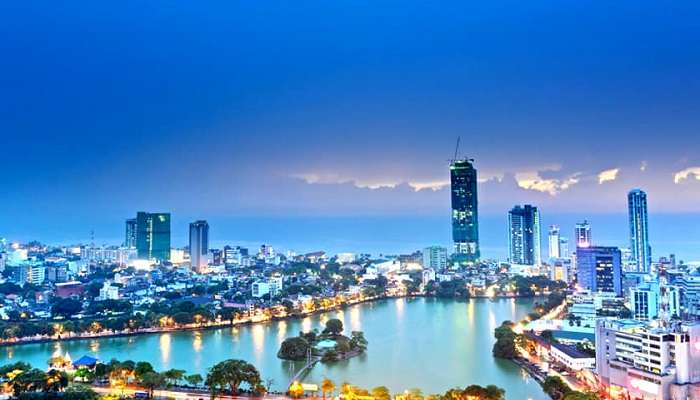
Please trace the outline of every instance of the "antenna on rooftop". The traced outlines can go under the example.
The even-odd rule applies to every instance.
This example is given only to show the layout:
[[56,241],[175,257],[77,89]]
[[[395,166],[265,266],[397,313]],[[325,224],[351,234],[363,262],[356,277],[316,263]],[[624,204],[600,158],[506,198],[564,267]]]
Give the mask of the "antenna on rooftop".
[[455,151],[454,155],[453,160],[457,160],[459,148],[461,138],[459,135],[456,144]]

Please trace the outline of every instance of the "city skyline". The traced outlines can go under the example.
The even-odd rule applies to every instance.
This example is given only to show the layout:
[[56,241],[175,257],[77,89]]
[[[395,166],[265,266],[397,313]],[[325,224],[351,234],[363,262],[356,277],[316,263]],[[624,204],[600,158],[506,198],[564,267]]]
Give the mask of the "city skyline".
[[[499,214],[515,202],[535,204],[550,213],[624,211],[627,190],[641,186],[654,199],[649,212],[698,212],[700,159],[694,151],[700,144],[696,131],[700,58],[692,15],[698,4],[678,1],[673,9],[651,4],[609,7],[527,6],[514,2],[503,8],[487,4],[477,10],[461,3],[409,5],[396,15],[382,7],[323,4],[324,22],[307,11],[291,7],[282,13],[264,7],[224,4],[219,10],[169,7],[165,21],[148,9],[109,10],[97,5],[81,8],[81,19],[68,9],[13,4],[2,15],[5,52],[13,55],[1,68],[6,81],[0,124],[7,152],[0,165],[7,173],[0,176],[3,225],[36,226],[74,215],[66,224],[120,218],[138,209],[167,209],[188,216],[272,216],[441,215],[448,201],[449,177],[445,170],[457,137],[462,136],[463,154],[479,161],[481,214]],[[182,54],[169,38],[187,40],[188,55]],[[212,28],[205,31],[179,21],[191,19]],[[602,142],[616,156],[598,157]],[[538,151],[522,151],[522,143],[536,144]],[[378,20],[395,21],[385,28],[369,22]],[[491,35],[493,22],[499,21],[500,35]],[[273,46],[284,36],[284,47]],[[430,14],[441,22],[422,19]],[[275,55],[260,49],[277,48]],[[632,18],[642,12],[648,19]]]

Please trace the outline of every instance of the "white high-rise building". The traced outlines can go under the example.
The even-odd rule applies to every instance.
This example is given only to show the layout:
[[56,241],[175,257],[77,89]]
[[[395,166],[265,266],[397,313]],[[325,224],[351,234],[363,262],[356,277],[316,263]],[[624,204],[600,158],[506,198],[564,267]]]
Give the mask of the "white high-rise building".
[[561,241],[560,230],[558,226],[552,225],[549,230],[548,241],[548,254],[550,259],[557,259],[562,257],[561,252]]
[[589,221],[585,220],[582,222],[576,224],[575,229],[575,238],[577,247],[589,247],[592,245],[591,228]]
[[192,270],[199,272],[203,272],[206,268],[208,264],[208,243],[209,227],[207,221],[201,220],[190,223],[189,239],[190,253],[190,261]]
[[432,269],[436,271],[444,271],[447,267],[447,248],[439,246],[429,246],[431,247],[424,248],[422,253],[423,259],[423,268],[428,269]]
[[651,248],[649,244],[648,229],[647,196],[645,192],[639,189],[636,189],[629,192],[628,197],[628,207],[630,238],[630,248],[632,252],[631,256],[636,266],[636,272],[649,273],[651,265]]

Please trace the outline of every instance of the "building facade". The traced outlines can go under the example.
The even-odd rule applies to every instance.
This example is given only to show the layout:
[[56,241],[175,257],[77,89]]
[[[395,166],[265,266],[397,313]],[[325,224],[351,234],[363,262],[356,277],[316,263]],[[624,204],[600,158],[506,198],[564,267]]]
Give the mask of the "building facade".
[[447,248],[439,246],[431,246],[424,249],[422,253],[422,264],[425,269],[432,269],[436,271],[444,271],[447,267]]
[[208,238],[209,234],[209,226],[207,222],[208,221],[201,220],[190,223],[189,229],[189,238],[190,260],[192,270],[198,272],[202,272],[206,269],[208,262],[209,242]]
[[622,279],[621,256],[620,250],[616,247],[590,246],[592,247],[579,247],[576,251],[576,258],[577,280],[581,289],[589,290],[593,292],[602,292],[613,293],[617,296],[622,296]]
[[549,227],[548,242],[548,253],[549,259],[557,259],[562,257],[561,248],[561,240],[560,229],[557,225],[553,225]]
[[529,205],[521,206],[517,205],[508,213],[509,251],[509,259],[511,263],[525,265],[541,265],[540,221],[539,211],[536,207]]
[[129,248],[136,248],[137,244],[137,218],[131,218],[126,220],[125,227],[125,238],[124,247]]
[[587,220],[583,220],[585,221],[575,224],[575,233],[576,247],[588,247],[592,246],[592,241],[591,228],[590,224]]
[[700,324],[677,324],[667,327],[659,327],[639,321],[602,319],[597,322],[595,331],[596,353],[596,372],[603,389],[614,398],[653,400],[678,400],[698,397],[688,397],[690,392],[698,393],[700,381]]
[[170,213],[159,213],[137,212],[137,255],[139,259],[145,260],[170,261],[170,256],[171,232]]
[[480,258],[478,216],[477,171],[471,161],[466,160],[453,160],[450,166],[451,178],[452,235],[454,244],[454,253],[457,261],[474,262]]
[[651,264],[651,248],[649,244],[648,229],[647,194],[638,188],[629,192],[628,197],[628,210],[629,218],[630,240],[631,257],[636,267],[637,272],[649,273]]

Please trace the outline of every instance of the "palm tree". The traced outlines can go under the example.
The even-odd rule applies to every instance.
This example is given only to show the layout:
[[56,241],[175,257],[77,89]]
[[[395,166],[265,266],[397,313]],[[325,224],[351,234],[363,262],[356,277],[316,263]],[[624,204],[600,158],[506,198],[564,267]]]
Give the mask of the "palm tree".
[[331,380],[327,378],[324,378],[322,382],[321,387],[323,395],[324,400],[325,400],[327,392],[328,393],[332,395],[336,388],[335,383]]

